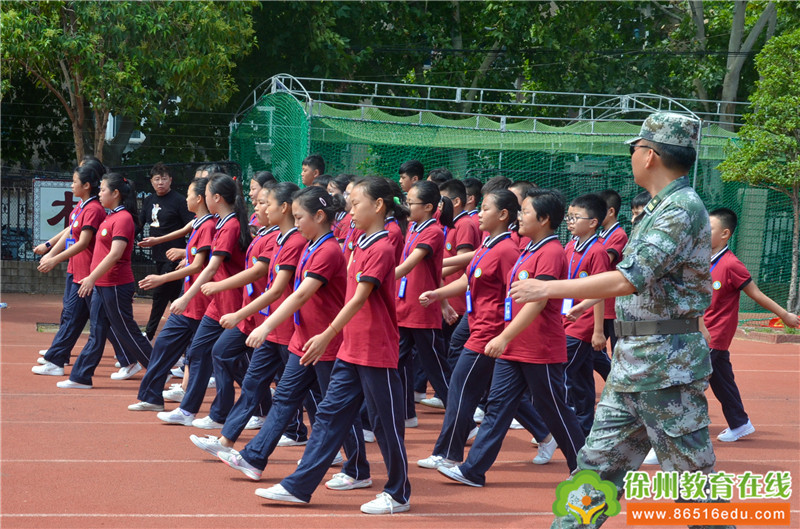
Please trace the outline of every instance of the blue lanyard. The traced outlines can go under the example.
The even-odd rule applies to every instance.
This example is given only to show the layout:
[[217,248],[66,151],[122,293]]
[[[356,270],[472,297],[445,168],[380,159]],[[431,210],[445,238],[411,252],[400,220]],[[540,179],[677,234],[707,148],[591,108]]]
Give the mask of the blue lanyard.
[[615,227],[609,233],[603,237],[602,245],[605,246],[605,245],[607,241],[614,232],[618,229],[619,229],[620,225],[617,223]]
[[[432,218],[418,225],[419,229],[417,230],[415,225],[414,235],[405,245],[403,253],[403,260],[407,259],[412,247],[422,231],[432,224],[433,219]],[[393,222],[397,222],[396,220]]]
[[508,292],[509,290],[509,296],[510,294],[511,283],[513,283],[516,277],[516,274],[518,270],[529,258],[533,256],[536,250],[529,252],[526,249],[520,256],[515,264],[515,265],[510,276]]
[[725,253],[728,249],[727,245],[723,250],[720,251],[719,255],[712,263],[710,268],[710,272],[713,272],[715,268]]
[[[328,240],[333,237],[333,233],[329,232],[323,236],[315,243],[308,246],[304,252],[300,266],[295,276],[294,286],[293,288],[296,292],[302,281],[305,267],[312,254]],[[299,310],[295,312],[293,317],[295,325],[300,325]]]
[[488,254],[500,241],[510,238],[510,234],[506,233],[505,235],[498,239],[495,243],[488,247],[488,241],[484,252],[476,254],[473,258],[468,271],[468,289],[478,265],[484,256]]
[[[267,287],[265,291],[269,289],[274,279],[274,273],[278,265],[274,263],[276,263],[284,244],[279,244],[276,240],[276,244],[278,245],[278,250],[272,258],[272,262],[270,264]],[[283,242],[285,244],[292,233],[298,229],[293,228],[287,232],[286,237]]]
[[329,232],[321,237],[317,242],[312,245],[309,245],[304,252],[299,269],[295,277],[294,290],[297,290],[302,280],[305,267],[307,262],[315,251],[326,241],[333,237],[333,233]]
[[570,261],[568,272],[568,279],[573,279],[575,274],[577,274],[580,269],[583,260],[588,253],[591,248],[597,240],[596,237],[582,253],[582,254],[577,266],[573,272],[572,264],[574,259],[575,254],[577,251],[574,246],[572,255]]
[[262,233],[257,233],[257,237],[253,240],[248,249],[246,253],[245,270],[249,268],[251,263],[250,258],[253,249],[258,241],[266,235],[266,231]]
[[343,253],[348,249],[348,245],[352,236],[355,230],[355,225],[354,221],[351,221],[350,224],[349,229],[346,236],[342,247],[342,251]]

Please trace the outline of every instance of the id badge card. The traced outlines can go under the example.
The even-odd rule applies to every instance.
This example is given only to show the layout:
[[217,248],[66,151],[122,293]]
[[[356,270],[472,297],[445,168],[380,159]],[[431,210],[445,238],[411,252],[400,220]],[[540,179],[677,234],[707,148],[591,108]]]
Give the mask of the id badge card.
[[70,237],[65,240],[65,249],[67,249],[69,248],[76,243],[76,239]]
[[562,309],[561,311],[562,315],[566,315],[572,308],[574,303],[574,300],[570,298],[564,298],[562,304]]
[[466,313],[472,313],[473,307],[472,308],[472,303],[471,292],[468,290],[466,293],[466,298],[465,296],[466,302]]
[[247,295],[252,297],[252,296],[254,292],[253,284],[251,283],[246,285],[246,289]]
[[509,323],[512,319],[512,303],[513,301],[511,297],[506,297],[504,304],[504,321]]
[[400,281],[398,296],[399,299],[403,299],[405,296],[407,284],[407,277],[403,276]]

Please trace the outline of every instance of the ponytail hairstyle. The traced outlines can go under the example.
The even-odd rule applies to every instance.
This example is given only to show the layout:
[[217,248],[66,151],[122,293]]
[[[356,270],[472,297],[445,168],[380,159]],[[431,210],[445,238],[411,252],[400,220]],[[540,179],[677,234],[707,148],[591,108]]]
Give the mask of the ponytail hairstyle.
[[224,173],[214,173],[209,176],[208,180],[207,189],[212,195],[219,194],[225,202],[233,208],[236,217],[239,223],[240,235],[238,239],[238,243],[242,251],[246,250],[250,243],[251,239],[246,208],[242,192],[241,187],[232,177]]
[[[354,186],[361,187],[365,195],[374,201],[381,199],[384,203],[386,210],[386,216],[392,216],[397,220],[402,233],[405,235],[408,222],[408,208],[403,204],[402,194],[402,190],[397,183],[381,177],[373,176],[369,176],[355,182]],[[391,184],[393,182],[397,189],[395,190]]]
[[274,175],[269,171],[260,171],[253,174],[252,180],[255,180],[262,188],[269,182],[276,182]]
[[82,164],[74,169],[74,173],[77,173],[81,184],[90,184],[90,197],[94,197],[98,194],[101,180],[106,173],[107,172],[105,166],[98,162],[90,161]]
[[518,216],[519,204],[517,197],[513,192],[506,189],[496,189],[485,195],[485,197],[492,197],[498,210],[507,210],[509,215],[508,219],[509,225],[516,222]]
[[292,182],[279,182],[272,187],[269,191],[272,194],[279,205],[286,203],[290,206],[290,211],[293,200],[293,196],[300,188]]
[[442,206],[439,218],[440,224],[449,228],[453,228],[453,202],[447,197],[442,196],[440,192],[439,187],[435,182],[428,180],[422,180],[413,184],[412,188],[416,189],[419,200],[424,204],[432,204],[434,213],[441,202]]
[[334,222],[336,215],[344,210],[346,205],[345,201],[342,195],[338,194],[331,195],[321,187],[315,185],[307,187],[295,192],[292,198],[303,209],[313,215],[318,211],[323,211],[329,224]]
[[104,175],[102,179],[110,191],[119,191],[120,195],[120,204],[124,206],[133,217],[138,227],[138,210],[136,193],[134,183],[120,173],[110,172]]
[[205,204],[205,191],[209,181],[209,179],[205,177],[194,178],[190,185],[193,187],[195,194],[203,198],[202,199]]

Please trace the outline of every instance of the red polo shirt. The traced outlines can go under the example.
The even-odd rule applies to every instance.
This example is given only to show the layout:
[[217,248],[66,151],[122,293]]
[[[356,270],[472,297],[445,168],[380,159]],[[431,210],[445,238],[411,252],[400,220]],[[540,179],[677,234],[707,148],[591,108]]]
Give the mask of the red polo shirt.
[[[598,240],[597,236],[592,236],[576,247],[577,240],[573,239],[569,241],[565,249],[568,266],[567,271],[568,278],[571,279],[599,274],[608,270],[608,258],[602,245]],[[573,322],[563,318],[563,324],[567,335],[590,343],[594,329],[594,307],[583,313],[577,320]],[[574,305],[583,300],[575,299]]]
[[[334,236],[307,243],[302,253],[295,279],[295,290],[305,278],[310,277],[323,283],[310,299],[303,304],[292,320],[295,324],[294,333],[289,345],[289,351],[299,356],[304,356],[302,349],[309,339],[325,331],[344,306],[347,269],[345,260]],[[319,360],[324,361],[331,361],[335,359],[342,343],[342,333],[333,338]]]
[[[216,232],[212,241],[211,256],[220,256],[224,259],[213,278],[213,282],[219,282],[236,274],[244,269],[245,253],[239,245],[240,225],[235,213],[231,213],[224,218],[219,220],[216,225]],[[238,289],[230,289],[213,295],[205,315],[216,321],[223,315],[235,312],[241,307],[242,299],[242,291]]]
[[703,317],[711,338],[710,349],[728,350],[737,329],[740,293],[752,280],[751,276],[744,264],[726,247],[714,255],[711,262],[712,298],[710,306],[706,310]]
[[131,257],[135,232],[135,222],[132,215],[122,206],[118,206],[102,221],[98,228],[91,265],[92,270],[96,268],[105,257],[109,254],[113,240],[121,240],[127,243],[122,255],[109,271],[96,281],[95,286],[111,286],[124,285],[134,281],[131,265]]
[[[599,243],[603,246],[607,253],[614,257],[609,262],[609,266],[608,270],[615,270],[617,264],[621,261],[623,249],[627,245],[628,237],[626,233],[619,223],[616,223],[607,230],[602,231],[598,236]],[[605,310],[604,319],[616,319],[615,306],[615,298],[606,298],[604,302],[605,304]]]
[[395,248],[388,238],[388,232],[384,230],[361,239],[355,250],[348,267],[347,275],[346,302],[353,297],[359,282],[368,281],[375,285],[365,304],[343,329],[343,342],[337,356],[342,360],[355,364],[374,367],[396,369],[398,365],[399,347],[399,336],[396,314]]
[[[280,271],[288,271],[292,273],[289,281],[279,298],[270,305],[270,312],[274,311],[293,291],[294,274],[297,269],[300,257],[307,242],[297,230],[293,228],[278,237],[275,242],[269,264],[269,270],[266,288],[270,288],[275,278]],[[294,323],[291,319],[287,319],[268,335],[267,340],[282,345],[289,345],[294,331]]]
[[69,237],[73,240],[72,244],[78,241],[83,230],[91,230],[92,236],[89,245],[81,252],[69,258],[67,272],[73,274],[73,282],[77,283],[88,276],[91,272],[91,267],[98,228],[106,217],[106,212],[95,195],[82,202],[80,206],[76,208],[71,217],[70,233]]
[[470,350],[483,354],[486,343],[499,334],[504,327],[504,302],[506,295],[506,279],[519,255],[519,249],[510,236],[509,231],[493,238],[487,239],[477,251],[467,269],[469,281],[469,292],[472,302],[472,312],[468,313],[470,336],[465,345]]
[[425,257],[403,278],[397,281],[399,290],[405,282],[405,293],[401,299],[398,289],[398,297],[396,309],[398,326],[409,328],[436,329],[442,329],[442,318],[440,305],[435,303],[423,308],[419,301],[419,297],[423,292],[434,290],[440,286],[444,248],[444,236],[441,226],[435,219],[431,218],[408,231],[402,255],[403,262],[418,248],[427,250]]
[[[276,225],[269,228],[264,227],[260,228],[245,254],[245,271],[259,262],[265,263],[268,267],[275,242],[280,232]],[[268,274],[265,274],[242,288],[242,307],[249,304],[263,293],[267,285]],[[244,334],[250,334],[265,318],[260,312],[256,313],[238,323],[237,328]]]
[[[210,253],[212,244],[216,230],[216,220],[213,215],[209,214],[203,217],[195,219],[192,223],[192,231],[187,242],[186,253],[187,266],[192,264],[197,254],[203,252]],[[202,319],[212,299],[199,291],[189,302],[182,316],[196,320]],[[184,293],[188,291],[194,283],[202,270],[196,274],[184,278]],[[208,258],[205,265],[208,266]]]
[[[445,249],[444,258],[452,257],[458,254],[458,251],[464,249],[468,251],[473,251],[481,244],[481,233],[467,212],[461,212],[454,220],[454,227],[446,230],[445,239]],[[460,295],[447,299],[451,306],[461,317],[466,311],[465,299],[463,295]],[[448,275],[443,281],[443,285],[448,285],[463,276],[464,271]]]
[[[540,314],[513,340],[509,344],[502,356],[503,359],[519,362],[541,364],[566,362],[566,341],[561,312],[562,299],[550,299]],[[543,280],[556,280],[565,279],[567,275],[567,259],[556,235],[552,235],[535,244],[530,242],[513,267],[507,278],[507,292],[515,281],[531,278]],[[524,304],[512,302],[512,319],[517,317]]]

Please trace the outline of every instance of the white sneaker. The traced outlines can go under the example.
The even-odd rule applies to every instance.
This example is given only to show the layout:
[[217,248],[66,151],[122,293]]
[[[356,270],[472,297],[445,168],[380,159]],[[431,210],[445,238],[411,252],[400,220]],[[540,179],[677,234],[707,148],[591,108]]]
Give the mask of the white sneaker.
[[477,436],[479,429],[478,425],[476,427],[472,429],[469,433],[467,438],[467,442],[474,440]]
[[414,395],[414,402],[416,403],[420,403],[422,399],[426,398],[426,393],[422,392],[416,392],[415,390]]
[[41,375],[60,376],[64,376],[64,369],[50,362],[45,361],[43,365],[32,366],[31,371],[35,374]]
[[344,473],[338,473],[333,475],[331,479],[325,483],[326,488],[333,490],[350,490],[370,487],[372,484],[372,478],[367,478],[362,480],[358,480]]
[[[41,357],[37,358],[37,363],[41,365],[44,365],[48,363],[48,362],[44,357]],[[69,365],[69,360],[68,358],[64,365],[65,366]]]
[[476,423],[480,424],[483,420],[485,416],[485,412],[480,408],[476,408],[476,409],[473,415],[473,421]]
[[45,349],[43,350],[39,350],[38,354],[41,356],[45,356],[48,350],[49,349]]
[[303,441],[298,441],[290,438],[285,435],[282,435],[277,445],[278,447],[282,447],[301,446],[306,445],[308,441],[307,440]]
[[255,416],[251,416],[244,428],[246,430],[253,430],[260,429],[263,425],[265,421],[265,417]]
[[660,465],[660,463],[656,454],[653,448],[652,447],[643,461],[642,464],[645,465]]
[[445,407],[441,399],[437,397],[430,397],[432,398],[427,398],[420,400],[420,404],[433,408],[440,409],[444,409]]
[[524,428],[515,418],[511,423],[509,427],[510,430],[519,430],[524,429]]
[[207,416],[199,419],[194,419],[192,422],[192,426],[196,428],[205,429],[221,429],[224,425],[213,420],[210,416]]
[[240,471],[253,481],[259,481],[262,475],[262,471],[251,465],[235,450],[232,450],[228,452],[218,452],[216,456],[230,467]]
[[748,419],[747,423],[739,427],[733,429],[727,428],[720,433],[717,437],[718,440],[725,442],[734,442],[743,437],[751,434],[755,432],[755,429],[750,420]]
[[307,501],[303,501],[289,493],[281,484],[277,484],[269,488],[262,488],[256,489],[255,494],[258,496],[268,499],[279,501],[294,503],[308,503]]
[[180,403],[185,396],[185,392],[180,384],[174,384],[167,390],[162,391],[162,397],[166,400]]
[[556,441],[551,435],[551,440],[548,442],[539,442],[538,447],[537,454],[533,460],[533,463],[540,465],[548,463],[552,458],[557,447],[558,446]]
[[454,466],[450,467],[440,466],[437,470],[442,474],[451,479],[458,482],[474,487],[483,487],[483,485],[473,482],[464,476],[461,472],[459,466]]
[[413,418],[405,419],[405,428],[414,428],[418,427],[418,418],[416,417],[411,417]]
[[216,388],[216,382],[215,377],[210,377],[207,387],[208,389],[212,389]]
[[175,377],[178,378],[182,378],[184,377],[184,373],[182,369],[175,367],[170,370],[170,374]]
[[57,387],[67,389],[92,389],[92,385],[88,385],[74,382],[69,379],[57,382]]
[[364,439],[366,443],[374,443],[376,440],[375,436],[373,431],[369,430],[362,430],[363,432]]
[[119,371],[110,375],[111,380],[126,380],[130,378],[137,373],[142,370],[142,365],[137,362],[128,366],[119,369]]
[[190,439],[194,445],[208,453],[215,456],[222,452],[229,452],[233,450],[232,448],[222,445],[219,438],[215,436],[209,436],[201,437],[194,435],[190,435]]
[[375,497],[375,499],[362,505],[361,508],[361,512],[368,514],[391,514],[403,512],[410,510],[410,503],[400,503],[396,501],[386,492],[382,492]]
[[187,413],[177,407],[175,410],[161,412],[157,414],[157,418],[169,424],[177,424],[187,426],[191,426],[196,414]]
[[120,369],[122,367],[119,361],[116,361],[114,367],[118,369]]
[[134,411],[164,411],[164,406],[162,405],[154,404],[142,401],[129,405],[127,410]]
[[446,466],[450,467],[454,466],[456,462],[437,455],[432,455],[427,458],[417,461],[418,466],[423,468],[430,469],[436,469],[442,466]]

